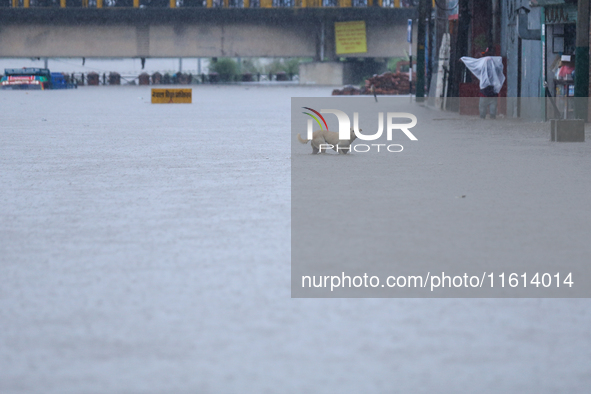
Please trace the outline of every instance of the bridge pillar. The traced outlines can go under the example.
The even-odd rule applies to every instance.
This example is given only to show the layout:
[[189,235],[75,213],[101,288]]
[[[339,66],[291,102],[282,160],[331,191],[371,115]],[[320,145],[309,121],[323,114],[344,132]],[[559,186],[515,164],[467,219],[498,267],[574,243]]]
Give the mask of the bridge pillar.
[[326,45],[325,41],[325,24],[323,20],[320,24],[320,34],[319,51],[318,49],[319,55],[319,61],[322,62],[325,60],[325,49]]
[[344,79],[344,63],[340,62],[309,62],[299,64],[299,83],[306,85],[312,84],[317,85],[335,85],[342,86]]
[[319,26],[317,43],[317,47],[315,61],[338,61],[339,57],[336,54],[334,24],[334,22],[329,20],[321,20],[318,24]]
[[356,85],[363,82],[363,78],[369,76],[376,74],[381,74],[387,70],[387,61],[383,58],[367,58],[362,60],[354,59],[349,59],[345,61],[335,61],[315,62],[301,63],[299,66],[299,76],[300,84],[337,85],[342,86],[351,84]]

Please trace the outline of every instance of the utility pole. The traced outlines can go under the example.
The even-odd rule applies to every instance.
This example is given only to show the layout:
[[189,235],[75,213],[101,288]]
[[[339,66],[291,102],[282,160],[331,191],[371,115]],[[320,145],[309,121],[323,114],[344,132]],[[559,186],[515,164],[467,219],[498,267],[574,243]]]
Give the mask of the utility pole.
[[587,122],[588,112],[589,78],[589,19],[590,15],[589,10],[589,0],[578,0],[578,7],[576,31],[575,72],[575,84],[574,88],[575,102],[575,111],[577,119],[583,119]]
[[426,24],[427,28],[427,36],[428,60],[426,63],[426,94],[428,97],[431,87],[432,77],[432,73],[434,61],[437,57],[435,49],[436,45],[435,46],[436,39],[434,35],[435,27],[434,29],[433,11],[433,7],[432,0],[428,0],[426,4],[427,6],[426,16],[427,20]]
[[[459,61],[462,56],[469,56],[468,44],[468,40],[471,21],[470,9],[469,4],[469,0],[458,0],[458,28],[456,39],[457,39],[455,47],[450,58],[450,80],[449,85],[450,93],[450,97],[459,97],[459,85],[462,80],[463,65]],[[457,106],[460,102],[455,99],[449,109],[452,110],[460,110]]]
[[423,102],[425,94],[424,90],[425,80],[425,32],[427,13],[427,0],[419,0],[418,17],[417,46],[417,65],[416,98],[416,102]]
[[412,85],[413,79],[412,81],[413,71],[413,66],[412,45],[412,23],[413,23],[412,19],[408,19],[407,26],[407,41],[409,44],[409,95],[411,98],[411,102],[412,100]]

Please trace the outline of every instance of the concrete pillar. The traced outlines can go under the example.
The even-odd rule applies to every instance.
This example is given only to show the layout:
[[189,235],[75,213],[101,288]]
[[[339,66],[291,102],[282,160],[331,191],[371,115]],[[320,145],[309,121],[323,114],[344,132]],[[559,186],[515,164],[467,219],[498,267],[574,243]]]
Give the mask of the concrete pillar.
[[585,142],[584,120],[580,119],[560,119],[554,120],[553,118],[550,122],[550,141],[557,142]]
[[324,61],[325,53],[325,24],[323,20],[320,25],[320,59],[319,59],[321,62]]
[[425,34],[427,7],[427,0],[420,0],[418,12],[418,23],[417,46],[417,65],[416,98],[416,102],[423,102],[425,93],[424,89],[425,81]]
[[300,63],[299,68],[300,84],[305,84],[342,86],[344,79],[344,63],[340,62],[311,62],[309,63]]

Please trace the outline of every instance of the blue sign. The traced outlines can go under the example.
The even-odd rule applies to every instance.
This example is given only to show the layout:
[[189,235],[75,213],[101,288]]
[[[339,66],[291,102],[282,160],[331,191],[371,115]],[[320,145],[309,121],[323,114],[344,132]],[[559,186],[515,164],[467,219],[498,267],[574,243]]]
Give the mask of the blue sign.
[[408,19],[407,30],[407,41],[408,43],[412,43],[412,19]]

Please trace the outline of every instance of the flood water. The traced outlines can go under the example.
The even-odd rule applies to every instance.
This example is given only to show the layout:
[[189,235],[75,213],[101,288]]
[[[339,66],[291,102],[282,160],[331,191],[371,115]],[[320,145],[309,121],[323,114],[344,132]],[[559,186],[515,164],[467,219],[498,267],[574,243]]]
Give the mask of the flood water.
[[0,176],[0,393],[303,393],[454,393],[458,392],[585,393],[591,386],[591,301],[573,299],[292,299],[290,291],[290,100],[292,96],[329,96],[331,88],[284,86],[194,86],[192,105],[151,105],[149,87],[88,87],[65,91],[0,91]]

